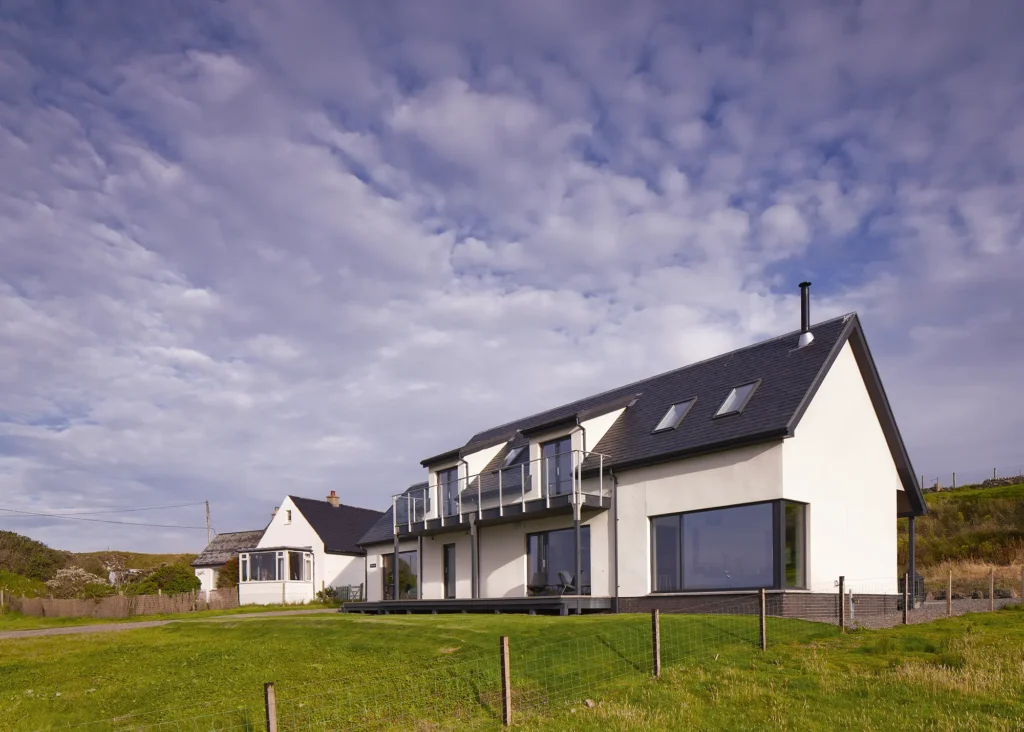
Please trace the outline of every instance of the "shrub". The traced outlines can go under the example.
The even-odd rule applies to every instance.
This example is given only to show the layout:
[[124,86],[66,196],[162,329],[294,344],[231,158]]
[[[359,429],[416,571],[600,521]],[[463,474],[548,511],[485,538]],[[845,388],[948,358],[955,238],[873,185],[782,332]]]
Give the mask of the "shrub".
[[131,595],[158,594],[158,590],[167,594],[180,594],[198,591],[201,587],[201,582],[190,566],[176,564],[172,565],[164,565],[155,569],[137,581],[130,584],[126,587],[126,593]]
[[107,586],[102,577],[90,573],[79,567],[69,567],[57,571],[54,577],[45,583],[48,590],[55,598],[65,599],[98,596],[94,594],[86,595],[87,588],[93,588],[87,591],[92,593],[96,592],[95,586]]
[[219,570],[217,578],[217,589],[223,589],[233,588],[238,585],[239,579],[239,561],[237,556],[231,559]]

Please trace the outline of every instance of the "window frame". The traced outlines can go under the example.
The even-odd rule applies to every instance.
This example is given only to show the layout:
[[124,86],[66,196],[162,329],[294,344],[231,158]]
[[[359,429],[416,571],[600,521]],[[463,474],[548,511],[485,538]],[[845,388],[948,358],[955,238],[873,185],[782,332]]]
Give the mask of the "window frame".
[[[580,524],[581,574],[586,574],[590,584],[583,585],[577,578],[578,590],[582,596],[591,596],[593,592],[593,554],[592,535],[589,524]],[[547,558],[547,536],[553,533],[566,532],[575,532],[575,526],[566,527],[525,533],[525,551],[527,596],[539,596],[537,595],[530,595],[528,587],[531,579],[530,556],[531,538],[538,537],[538,550],[541,551],[540,544],[544,543],[543,555]],[[585,543],[588,562],[583,563],[583,556]],[[584,586],[589,590],[585,593],[581,592]],[[574,567],[571,573],[575,574]]]
[[[753,397],[761,383],[762,379],[748,382],[732,387],[713,417],[717,418],[741,414]],[[722,410],[736,391],[747,386],[752,386],[750,391],[739,405],[727,412],[723,412]]]
[[[687,515],[759,505],[772,505],[772,584],[763,588],[769,590],[785,590],[804,591],[808,590],[807,561],[808,551],[807,512],[809,504],[788,499],[771,499],[648,516],[650,570],[649,575],[651,595],[662,595],[731,592],[749,592],[763,587],[733,587],[686,589],[684,572],[685,560],[685,535],[683,517]],[[656,542],[656,533],[654,529],[654,520],[667,517],[678,517],[679,521],[679,590],[657,590]],[[786,586],[785,567],[785,509],[787,504],[800,506],[803,526],[802,536],[803,544],[800,554],[802,562],[803,586]]]
[[[259,584],[289,582],[314,582],[314,556],[312,552],[302,549],[286,549],[263,551],[257,550],[239,553],[239,584]],[[275,579],[257,580],[251,578],[253,568],[252,555],[267,555],[273,557],[273,566],[275,570]],[[297,580],[290,579],[291,559],[292,554],[302,555],[300,566],[303,572],[304,578]],[[308,577],[304,576],[308,573]]]
[[[652,432],[652,434],[669,431],[677,429],[688,414],[692,409],[698,397],[693,397],[682,401],[671,404]],[[671,423],[662,427],[672,410],[678,406],[683,404],[687,405],[682,413]]]

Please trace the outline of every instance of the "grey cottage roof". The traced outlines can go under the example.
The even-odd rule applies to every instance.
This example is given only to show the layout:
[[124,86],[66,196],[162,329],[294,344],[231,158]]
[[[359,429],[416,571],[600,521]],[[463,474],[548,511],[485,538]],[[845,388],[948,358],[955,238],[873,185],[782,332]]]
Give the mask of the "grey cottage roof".
[[242,552],[255,548],[264,533],[264,529],[258,530],[225,533],[216,535],[203,552],[196,557],[190,565],[196,567],[219,567]]
[[293,503],[306,519],[317,534],[323,540],[326,553],[362,555],[364,552],[359,545],[359,539],[383,516],[380,511],[350,506],[343,504],[335,506],[326,501],[292,496],[288,496]]
[[[814,341],[799,349],[799,330],[473,434],[466,444],[422,461],[426,468],[501,443],[506,443],[483,471],[484,475],[499,468],[511,450],[526,443],[531,434],[584,420],[625,407],[625,411],[596,444],[587,444],[585,449],[605,455],[604,467],[619,471],[793,436],[804,412],[844,345],[850,343],[904,487],[906,500],[898,507],[900,516],[926,513],[923,496],[856,313],[852,313],[813,325]],[[733,388],[756,382],[756,389],[741,411],[723,416],[715,415]],[[677,429],[654,430],[671,406],[693,398],[694,402]],[[592,456],[584,465],[584,472],[598,470],[597,459]],[[387,523],[389,539],[391,519]]]

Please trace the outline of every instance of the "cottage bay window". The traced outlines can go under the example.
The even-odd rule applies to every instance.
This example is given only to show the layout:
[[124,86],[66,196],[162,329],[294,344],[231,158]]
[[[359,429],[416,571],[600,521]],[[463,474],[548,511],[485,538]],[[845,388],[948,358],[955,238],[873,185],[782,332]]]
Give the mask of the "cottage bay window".
[[773,501],[654,517],[651,521],[652,537],[652,589],[661,592],[802,588],[806,587],[805,566],[805,505],[787,501]]
[[313,581],[313,561],[311,552],[285,550],[281,551],[253,552],[240,554],[240,582],[297,581]]

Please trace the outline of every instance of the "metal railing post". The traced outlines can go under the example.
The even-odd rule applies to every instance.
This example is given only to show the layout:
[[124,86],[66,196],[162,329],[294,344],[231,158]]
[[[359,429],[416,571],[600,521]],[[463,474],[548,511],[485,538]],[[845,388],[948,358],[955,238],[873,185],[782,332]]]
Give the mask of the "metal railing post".
[[482,481],[481,476],[477,475],[477,482],[478,483],[477,490],[477,514],[478,518],[482,516]]
[[498,471],[498,482],[499,504],[499,516],[503,516],[503,495],[502,472],[503,472],[500,468]]
[[[462,493],[462,490],[459,490],[458,487],[458,479],[456,484],[457,486],[457,499],[458,503],[459,523],[462,523],[463,519]],[[468,476],[467,478],[467,488],[468,486]]]
[[393,533],[397,534],[398,530],[397,517],[397,496],[393,496]]
[[408,531],[411,532],[412,531],[411,496],[410,494],[406,494],[407,502],[407,523]]
[[[522,463],[521,468],[521,500],[522,510],[525,514],[525,503],[526,501],[525,496],[526,492],[525,475],[525,469],[526,465]],[[531,480],[532,482],[532,475]]]

